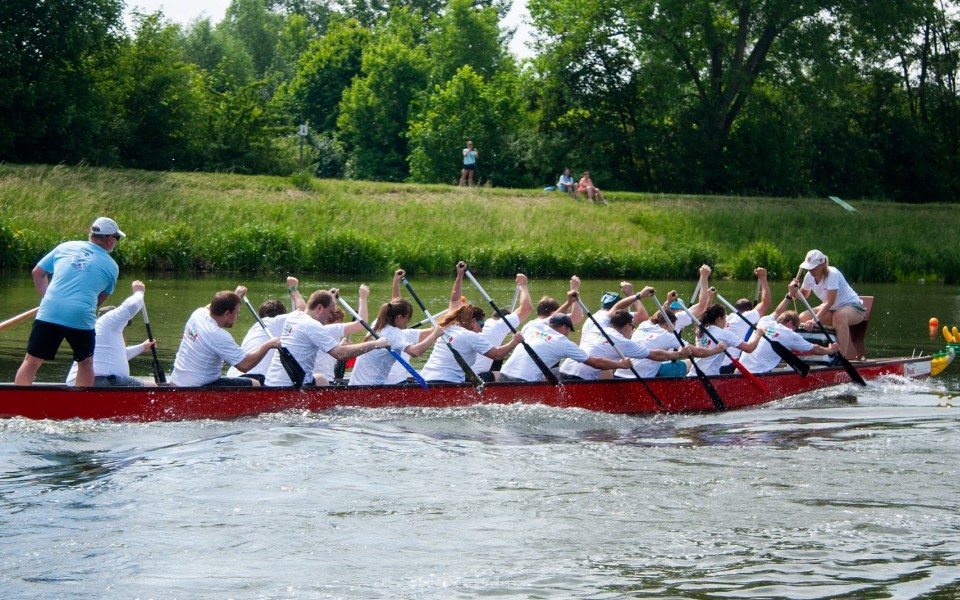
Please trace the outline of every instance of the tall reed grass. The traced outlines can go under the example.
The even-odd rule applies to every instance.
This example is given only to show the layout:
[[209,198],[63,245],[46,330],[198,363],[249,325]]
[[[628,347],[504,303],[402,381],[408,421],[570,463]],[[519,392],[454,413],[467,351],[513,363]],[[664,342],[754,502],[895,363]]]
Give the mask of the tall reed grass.
[[0,268],[29,268],[58,241],[83,238],[91,221],[102,214],[116,219],[128,236],[115,250],[115,258],[126,271],[240,271],[244,272],[376,274],[402,267],[412,274],[449,274],[457,260],[466,259],[477,273],[508,277],[520,271],[538,277],[569,277],[693,279],[700,264],[711,264],[717,276],[752,279],[755,266],[765,266],[773,279],[790,279],[809,248],[820,248],[853,282],[960,281],[960,247],[956,241],[952,204],[907,205],[853,201],[860,214],[850,215],[826,199],[677,196],[612,193],[610,207],[595,206],[543,191],[329,180],[190,173],[165,173],[62,166],[0,166]]

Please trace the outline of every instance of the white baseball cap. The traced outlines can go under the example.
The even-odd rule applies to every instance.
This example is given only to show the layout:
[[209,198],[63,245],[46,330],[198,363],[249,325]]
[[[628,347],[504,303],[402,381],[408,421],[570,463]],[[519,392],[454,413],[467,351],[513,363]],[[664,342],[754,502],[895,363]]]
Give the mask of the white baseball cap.
[[91,226],[90,231],[92,234],[109,236],[112,235],[118,235],[122,238],[127,236],[121,231],[115,221],[106,217],[100,217],[95,220]]
[[821,251],[815,249],[808,252],[804,262],[799,266],[803,269],[810,270],[828,261],[827,258]]

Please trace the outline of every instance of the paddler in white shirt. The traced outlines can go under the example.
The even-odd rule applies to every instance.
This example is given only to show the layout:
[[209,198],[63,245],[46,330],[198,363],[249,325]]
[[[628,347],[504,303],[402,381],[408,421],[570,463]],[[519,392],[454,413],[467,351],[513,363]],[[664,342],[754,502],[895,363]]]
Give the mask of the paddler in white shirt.
[[[154,382],[147,382],[130,376],[129,361],[156,345],[156,341],[146,340],[139,344],[127,346],[124,334],[124,330],[134,316],[140,311],[144,304],[145,285],[137,279],[131,283],[132,294],[117,307],[109,306],[100,308],[95,326],[96,342],[93,359],[94,375],[94,386],[116,386],[133,387],[154,386]],[[75,386],[79,366],[74,361],[66,378],[66,385]]]
[[251,352],[244,352],[226,329],[233,327],[238,316],[242,298],[248,288],[239,285],[235,291],[221,291],[216,294],[211,303],[194,311],[186,323],[170,379],[171,384],[178,386],[260,386],[259,381],[249,378],[220,376],[224,362],[236,366],[240,372],[245,372],[257,365],[270,349],[279,347],[280,338],[273,337]]
[[[556,313],[545,322],[537,323],[525,329],[524,339],[546,366],[554,365],[564,358],[570,358],[594,368],[604,370],[622,368],[629,368],[630,363],[629,359],[615,360],[589,355],[566,336],[574,331],[574,325],[568,314]],[[513,353],[506,361],[501,370],[500,381],[539,381],[543,373],[526,350]]]

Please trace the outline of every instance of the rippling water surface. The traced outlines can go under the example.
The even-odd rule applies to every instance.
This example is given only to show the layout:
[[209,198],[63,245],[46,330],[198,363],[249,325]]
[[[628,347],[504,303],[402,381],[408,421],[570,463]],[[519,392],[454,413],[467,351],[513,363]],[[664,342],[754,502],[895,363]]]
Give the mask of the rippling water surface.
[[0,596],[7,598],[475,598],[624,598],[628,597],[769,598],[952,598],[960,596],[960,519],[957,478],[960,455],[960,402],[956,378],[915,383],[892,380],[795,398],[756,409],[705,415],[634,417],[530,406],[486,406],[446,410],[343,410],[319,414],[284,413],[240,421],[139,424],[0,420]]

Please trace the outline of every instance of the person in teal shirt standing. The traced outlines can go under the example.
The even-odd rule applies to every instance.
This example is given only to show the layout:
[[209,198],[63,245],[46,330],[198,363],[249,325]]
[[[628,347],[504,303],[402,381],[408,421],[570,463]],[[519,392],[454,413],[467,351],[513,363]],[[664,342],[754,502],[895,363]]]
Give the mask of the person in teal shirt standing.
[[95,345],[96,310],[114,290],[119,274],[118,266],[109,254],[125,235],[114,220],[100,216],[91,226],[88,241],[72,241],[62,243],[41,259],[32,271],[35,286],[41,297],[40,307],[28,341],[27,352],[14,380],[17,385],[31,385],[40,367],[45,361],[54,359],[65,338],[73,349],[73,358],[78,364],[76,386],[92,386],[94,381],[93,356]]
[[463,149],[463,166],[459,185],[462,186],[467,182],[468,187],[472,187],[474,175],[476,168],[476,164],[478,156],[478,151],[474,146],[472,141],[467,141],[466,144],[467,147]]

